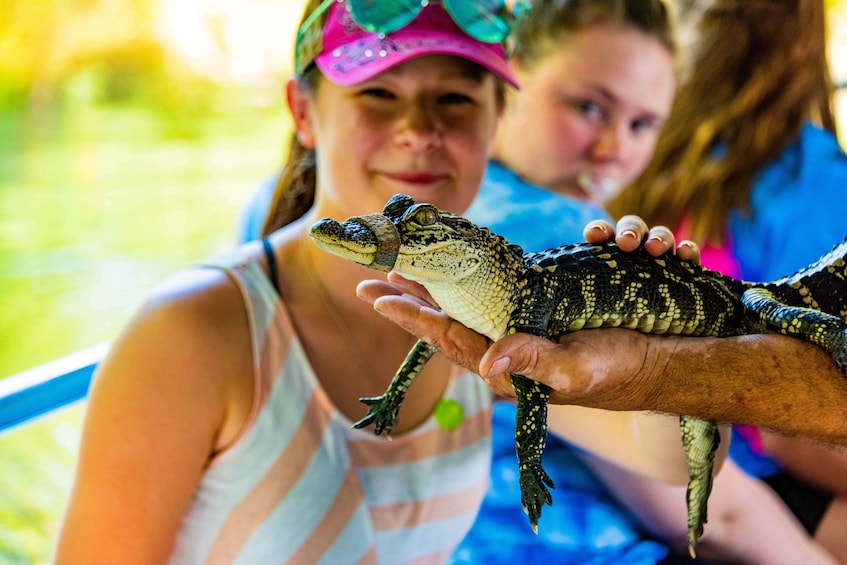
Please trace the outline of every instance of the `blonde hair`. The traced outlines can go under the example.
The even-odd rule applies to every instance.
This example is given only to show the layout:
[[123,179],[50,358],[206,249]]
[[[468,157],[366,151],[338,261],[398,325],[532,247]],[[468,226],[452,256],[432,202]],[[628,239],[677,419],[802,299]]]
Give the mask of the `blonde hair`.
[[674,106],[658,142],[654,158],[639,179],[608,206],[613,214],[638,213],[651,225],[664,224],[674,227],[689,213],[692,239],[721,242],[731,209],[748,210],[749,194],[756,174],[795,140],[805,122],[811,120],[836,134],[832,101],[834,89],[827,62],[824,0],[715,0],[698,18],[688,74],[678,90]]

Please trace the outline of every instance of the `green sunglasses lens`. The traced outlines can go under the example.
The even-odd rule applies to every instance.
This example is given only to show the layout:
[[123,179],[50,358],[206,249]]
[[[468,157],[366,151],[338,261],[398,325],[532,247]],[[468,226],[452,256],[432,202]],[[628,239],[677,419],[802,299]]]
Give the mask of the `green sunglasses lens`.
[[[509,33],[508,11],[503,0],[441,0],[445,9],[456,23],[469,35],[477,40],[489,43],[498,43],[503,41]],[[354,21],[363,29],[372,33],[390,33],[401,29],[413,21],[425,6],[440,0],[347,0]]]
[[508,36],[510,26],[505,17],[507,13],[503,0],[443,0],[444,7],[456,23],[470,36],[480,41],[490,43],[500,43]]
[[420,0],[349,0],[348,4],[353,20],[363,29],[372,33],[390,33],[405,27],[420,13],[425,4]]

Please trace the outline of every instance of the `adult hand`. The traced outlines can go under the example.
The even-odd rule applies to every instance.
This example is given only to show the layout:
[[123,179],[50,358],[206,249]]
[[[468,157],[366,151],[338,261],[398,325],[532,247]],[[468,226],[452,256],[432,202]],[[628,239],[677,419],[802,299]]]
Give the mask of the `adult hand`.
[[[636,375],[642,372],[648,349],[648,339],[639,332],[614,328],[598,331],[569,333],[563,336],[558,344],[547,339],[522,333],[505,336],[492,345],[487,338],[449,317],[429,300],[421,298],[430,296],[423,287],[391,272],[387,282],[367,279],[358,285],[357,292],[361,298],[371,303],[377,311],[420,339],[435,346],[453,362],[481,375],[495,394],[512,399],[515,395],[509,376],[510,371],[551,385],[551,402],[564,404],[577,403],[629,409],[631,386],[621,387],[622,383],[639,387]],[[596,351],[612,351],[614,347],[615,355],[597,355]],[[586,396],[591,396],[591,402],[576,402]],[[638,396],[651,395],[640,390]]]
[[[583,392],[597,394],[591,382],[600,382],[613,393],[622,381],[632,380],[644,363],[648,341],[642,333],[625,330],[608,329],[603,331],[577,332],[563,336],[560,345],[543,338],[522,334],[506,336],[490,347],[488,339],[449,317],[441,311],[423,286],[405,279],[395,273],[389,273],[387,282],[367,279],[358,285],[357,294],[363,299],[373,304],[377,311],[420,339],[433,345],[454,362],[483,377],[495,393],[509,398],[515,395],[507,374],[513,371],[553,385],[568,393],[554,393],[550,400],[557,402],[569,402]],[[676,248],[674,234],[663,225],[649,229],[640,217],[626,216],[614,226],[604,220],[588,223],[584,232],[586,241],[598,243],[614,239],[623,250],[634,250],[643,242],[648,252],[656,257],[671,250],[685,260],[699,261],[699,248],[692,242],[684,241]],[[614,345],[616,356],[596,356],[597,351],[610,351]],[[561,367],[569,367],[566,374]]]

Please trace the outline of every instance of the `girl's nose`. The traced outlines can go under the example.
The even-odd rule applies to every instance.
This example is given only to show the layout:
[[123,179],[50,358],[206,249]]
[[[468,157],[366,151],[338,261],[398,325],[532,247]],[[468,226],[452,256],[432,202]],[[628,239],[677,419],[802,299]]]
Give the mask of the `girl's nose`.
[[440,146],[442,139],[441,125],[437,113],[424,102],[411,104],[400,121],[396,139],[398,144],[412,151],[419,152],[426,152]]
[[621,156],[625,146],[625,133],[622,126],[615,122],[609,122],[603,126],[594,142],[591,146],[590,151],[592,158],[603,161],[615,160]]

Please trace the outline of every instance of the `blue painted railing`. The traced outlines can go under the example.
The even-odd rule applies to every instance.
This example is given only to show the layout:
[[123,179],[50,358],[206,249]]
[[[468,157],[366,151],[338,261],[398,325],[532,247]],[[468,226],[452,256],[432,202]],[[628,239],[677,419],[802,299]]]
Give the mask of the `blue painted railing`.
[[0,379],[0,433],[6,432],[21,424],[28,423],[42,416],[80,400],[86,397],[94,369],[104,356],[108,348],[108,344],[101,344],[14,375]]

